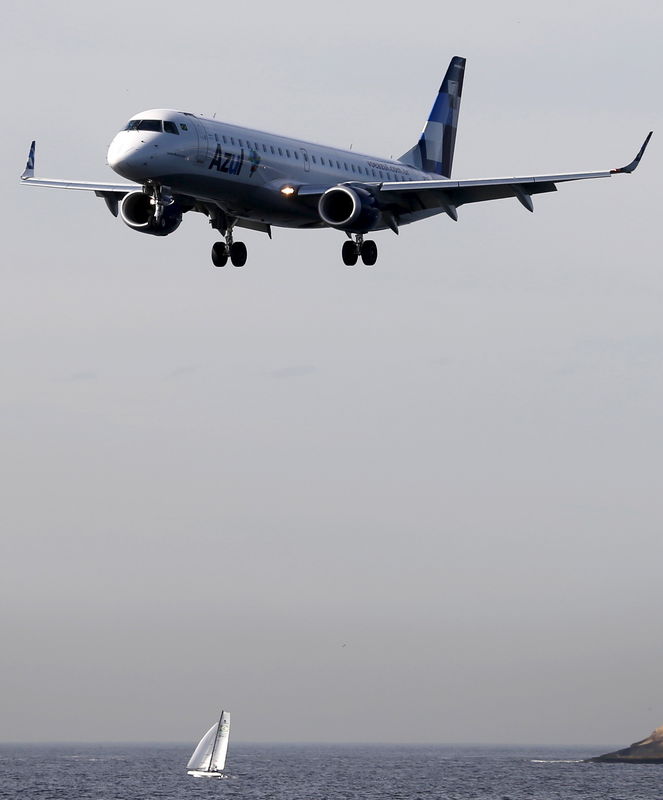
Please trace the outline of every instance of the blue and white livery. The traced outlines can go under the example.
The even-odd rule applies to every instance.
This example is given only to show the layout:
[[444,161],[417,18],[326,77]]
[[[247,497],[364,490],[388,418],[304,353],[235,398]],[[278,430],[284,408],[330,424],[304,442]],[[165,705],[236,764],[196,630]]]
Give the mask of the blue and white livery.
[[243,266],[248,258],[245,244],[233,238],[237,228],[246,228],[270,234],[273,227],[338,229],[348,237],[342,248],[343,262],[351,267],[360,259],[368,266],[377,263],[377,246],[367,233],[389,229],[398,234],[401,226],[444,212],[455,222],[460,205],[504,198],[516,198],[527,210],[533,211],[532,195],[556,191],[558,183],[629,173],[636,169],[651,137],[651,131],[634,160],[625,167],[602,171],[528,176],[456,180],[451,178],[466,59],[452,58],[419,141],[399,159],[387,159],[285,137],[171,109],[151,109],[135,115],[113,140],[107,154],[108,165],[129,183],[101,183],[35,178],[35,142],[31,147],[22,182],[27,185],[90,191],[104,199],[110,211],[136,231],[163,237],[176,231],[187,212],[203,213],[222,238],[212,246],[212,262],[217,266]]

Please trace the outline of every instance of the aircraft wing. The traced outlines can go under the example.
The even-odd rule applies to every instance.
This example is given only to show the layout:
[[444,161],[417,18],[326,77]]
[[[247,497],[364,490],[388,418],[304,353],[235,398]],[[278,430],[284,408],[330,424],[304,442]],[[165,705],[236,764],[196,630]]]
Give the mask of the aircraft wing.
[[36,142],[32,141],[25,169],[21,176],[21,182],[34,186],[88,191],[92,191],[102,196],[109,193],[125,195],[129,192],[142,189],[142,185],[131,183],[108,183],[102,182],[98,183],[57,179],[50,179],[36,178],[34,175]]
[[[455,220],[457,216],[456,208],[465,204],[505,198],[517,198],[527,210],[534,211],[531,195],[556,191],[558,183],[597,178],[610,177],[615,174],[632,172],[637,168],[652,135],[650,131],[635,158],[624,167],[600,171],[460,180],[447,179],[403,182],[389,182],[364,184],[376,197],[382,206],[393,212],[441,208]],[[322,194],[322,187],[304,186],[298,189],[297,196]]]
[[107,183],[96,183],[58,179],[45,179],[28,177],[21,179],[23,183],[34,186],[55,188],[76,190],[91,191],[103,194],[103,193],[126,194],[132,191],[141,190],[142,186],[138,184],[123,183],[119,184]]

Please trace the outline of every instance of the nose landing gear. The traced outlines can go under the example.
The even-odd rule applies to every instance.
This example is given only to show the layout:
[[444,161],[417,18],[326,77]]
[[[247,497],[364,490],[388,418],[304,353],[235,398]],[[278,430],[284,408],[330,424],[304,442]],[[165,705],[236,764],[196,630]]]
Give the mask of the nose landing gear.
[[171,194],[169,187],[164,186],[152,180],[146,180],[141,191],[151,197],[151,203],[154,209],[153,214],[154,224],[162,229],[165,225],[164,215],[166,207],[170,206],[174,203],[174,199]]
[[373,240],[364,240],[363,234],[355,234],[355,240],[345,241],[342,248],[342,255],[343,263],[348,266],[355,266],[360,256],[365,266],[373,266],[377,262],[378,252],[377,246]]

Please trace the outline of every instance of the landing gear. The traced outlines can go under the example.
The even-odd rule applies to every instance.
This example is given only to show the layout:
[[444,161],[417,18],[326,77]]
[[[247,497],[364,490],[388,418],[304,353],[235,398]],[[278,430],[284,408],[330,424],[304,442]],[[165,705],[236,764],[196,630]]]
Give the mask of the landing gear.
[[342,258],[345,265],[350,266],[355,266],[360,256],[365,266],[373,266],[377,261],[378,253],[377,246],[373,240],[364,240],[363,234],[356,234],[354,240],[344,242],[342,249]]
[[227,263],[229,255],[228,248],[225,242],[216,242],[212,247],[212,251],[211,255],[214,266],[219,267],[224,267]]
[[361,246],[361,256],[363,263],[367,266],[372,266],[376,264],[378,255],[378,251],[377,246],[373,240],[365,240]]
[[241,267],[245,265],[247,260],[247,250],[246,245],[242,242],[233,242],[230,246],[230,256],[232,264],[236,267]]
[[358,249],[356,243],[352,241],[347,241],[343,243],[342,252],[342,257],[343,261],[346,266],[353,266],[357,263],[359,255]]
[[245,265],[247,260],[247,250],[246,245],[242,242],[233,242],[229,245],[224,242],[216,242],[212,247],[211,255],[214,266],[219,267],[225,267],[229,259],[235,267],[241,267]]
[[144,184],[142,191],[150,197],[153,208],[153,223],[156,228],[164,229],[166,225],[166,221],[164,217],[165,209],[169,206],[173,205],[174,200],[168,187],[163,186],[157,182],[148,179]]
[[225,242],[217,242],[213,245],[211,255],[214,266],[219,267],[225,267],[229,259],[234,266],[239,267],[245,266],[247,259],[247,250],[246,245],[242,242],[234,242],[232,233],[236,221],[228,218],[220,212],[212,217],[210,221],[213,227],[221,232],[225,237]]

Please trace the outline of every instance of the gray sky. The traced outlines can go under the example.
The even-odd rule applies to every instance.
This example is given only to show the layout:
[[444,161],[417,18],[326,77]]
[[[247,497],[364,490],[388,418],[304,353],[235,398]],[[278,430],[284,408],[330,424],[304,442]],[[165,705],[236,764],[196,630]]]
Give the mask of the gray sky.
[[[0,322],[2,348],[0,624],[2,628],[0,740],[197,740],[222,705],[231,710],[237,740],[628,743],[662,723],[660,624],[663,434],[663,272],[661,265],[661,2],[558,2],[544,10],[528,2],[411,3],[404,8],[338,1],[333,9],[288,1],[242,7],[197,1],[155,12],[154,4],[7,3],[0,46],[4,110]],[[417,138],[449,59],[456,54],[469,58],[454,168],[458,177],[614,167],[630,161],[648,130],[658,130],[635,176],[568,186],[537,200],[533,217],[514,200],[463,208],[457,226],[445,216],[376,237],[381,257],[375,269],[343,267],[338,232],[275,232],[274,241],[248,231],[249,265],[215,271],[208,263],[212,234],[203,218],[189,218],[171,238],[142,237],[113,219],[94,196],[18,187],[29,141],[37,137],[37,172],[50,177],[113,179],[105,161],[106,146],[125,120],[144,108],[168,106],[386,156],[404,152]]]

